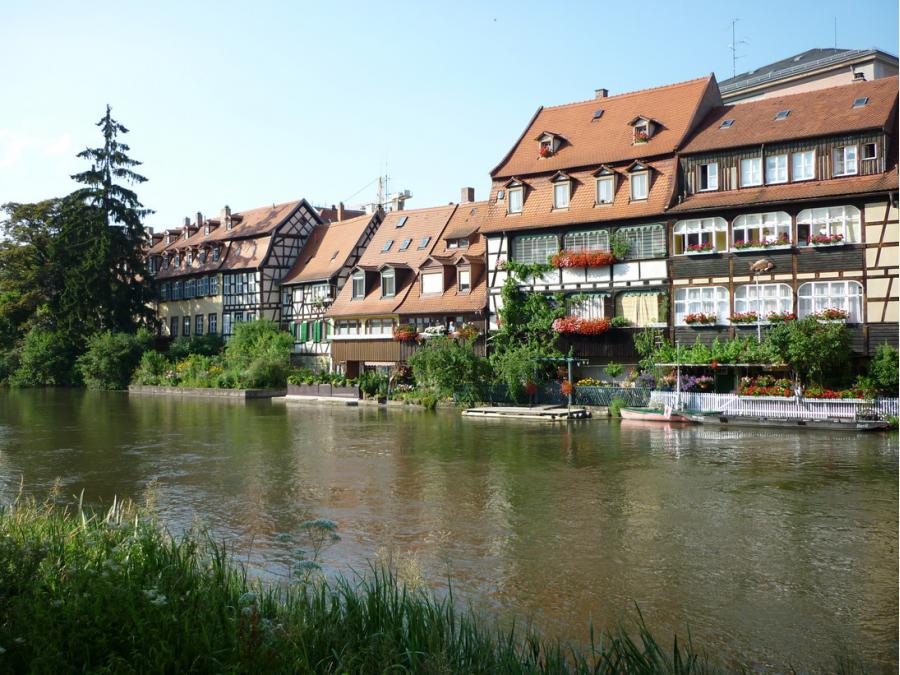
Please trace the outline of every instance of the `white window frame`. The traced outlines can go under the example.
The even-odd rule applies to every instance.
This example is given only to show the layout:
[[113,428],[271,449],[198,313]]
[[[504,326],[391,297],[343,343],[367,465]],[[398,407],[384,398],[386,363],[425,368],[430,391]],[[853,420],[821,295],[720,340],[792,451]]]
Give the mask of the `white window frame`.
[[393,319],[389,318],[377,318],[375,319],[368,319],[365,323],[365,335],[382,336],[389,336],[393,334]]
[[554,235],[527,235],[515,237],[512,244],[513,261],[528,264],[536,263],[547,264],[549,256],[559,252],[558,238]]
[[[602,176],[597,178],[596,185],[596,192],[595,196],[597,205],[607,205],[613,203],[615,195],[615,176]],[[601,186],[608,186],[609,196],[608,200],[604,200],[601,194]]]
[[740,173],[741,187],[761,186],[763,183],[763,162],[762,157],[745,158],[740,160]]
[[[643,201],[648,199],[649,193],[649,171],[638,171],[629,175],[631,201]],[[638,188],[642,185],[643,187],[643,192],[641,197]]]
[[[381,276],[381,297],[383,298],[396,297],[396,275],[395,270],[391,268],[388,268],[381,271],[380,278]],[[391,291],[388,293],[388,289]]]
[[743,214],[735,218],[732,225],[732,247],[734,251],[738,241],[757,241],[763,243],[768,241],[775,242],[784,234],[788,237],[789,243],[793,241],[792,232],[792,224],[790,215],[785,212],[765,212],[767,213]]
[[[423,272],[421,276],[421,291],[423,295],[438,295],[444,293],[444,274],[442,270],[436,271]],[[436,287],[434,284],[435,278],[437,278],[438,283]]]
[[[728,228],[727,221],[718,217],[690,219],[676,222],[673,228],[672,255],[689,255],[688,246],[693,245],[704,244],[708,240],[713,246],[713,251],[721,251],[727,244],[727,234]],[[716,239],[721,239],[721,246],[717,243]],[[679,252],[679,240],[681,244],[681,252]],[[723,236],[719,237],[720,232]]]
[[471,291],[471,270],[467,268],[460,268],[458,271],[458,277],[457,288],[459,293],[467,293]]
[[[878,146],[877,142],[873,142],[861,143],[860,146],[859,157],[859,161],[869,161],[873,160],[878,159]],[[869,146],[873,147],[873,153],[870,157],[865,156],[865,148]]]
[[523,209],[524,199],[524,187],[514,187],[508,189],[508,194],[507,205],[509,214],[514,214],[521,213]]
[[808,282],[801,285],[798,289],[798,317],[802,318],[829,308],[841,309],[848,312],[847,323],[863,323],[863,289],[861,283],[851,280],[829,280]]
[[595,320],[605,318],[605,302],[606,294],[589,293],[580,296],[571,296],[567,301],[567,314],[576,317],[587,320]]
[[[806,209],[800,212],[797,217],[798,229],[800,225],[808,226],[809,230],[808,236],[823,234],[843,234],[842,244],[861,243],[862,227],[861,211],[856,207],[851,205]],[[807,245],[808,241],[801,241],[800,245]]]
[[[351,299],[361,299],[365,297],[365,272],[361,271],[353,272],[351,279]],[[358,290],[357,284],[361,284]]]
[[553,189],[553,209],[567,209],[569,206],[571,194],[571,181],[567,179],[563,180],[557,180],[552,183]]
[[815,180],[816,176],[816,154],[815,150],[809,150],[805,151],[792,153],[791,159],[792,165],[791,178],[792,182],[798,182],[811,180]]
[[[788,182],[788,157],[787,153],[773,155],[767,155],[765,159],[765,182],[767,185],[778,184],[783,184]],[[774,166],[770,166],[770,162],[774,162]]]
[[[832,157],[834,165],[833,176],[837,177],[857,175],[859,168],[859,150],[856,144],[841,146],[834,149]],[[839,160],[843,168],[843,171],[838,172]],[[849,161],[852,161],[852,170],[847,169]],[[848,155],[852,155],[852,159],[848,160]]]
[[610,251],[610,234],[608,229],[598,229],[596,230],[586,230],[569,232],[564,235],[563,242],[563,249],[567,251],[577,252],[598,251]]
[[[718,191],[718,162],[708,162],[710,163],[700,164],[698,168],[698,192]],[[704,177],[706,181],[706,187],[703,187]]]
[[779,283],[751,284],[742,285],[735,288],[734,299],[734,312],[738,314],[752,311],[756,312],[760,322],[766,323],[768,314],[772,312],[781,313],[788,313],[793,312],[793,292],[789,284]]
[[723,286],[697,286],[675,288],[675,324],[681,326],[689,325],[684,322],[684,316],[695,313],[716,314],[716,325],[728,324],[729,310],[729,293],[727,288]]

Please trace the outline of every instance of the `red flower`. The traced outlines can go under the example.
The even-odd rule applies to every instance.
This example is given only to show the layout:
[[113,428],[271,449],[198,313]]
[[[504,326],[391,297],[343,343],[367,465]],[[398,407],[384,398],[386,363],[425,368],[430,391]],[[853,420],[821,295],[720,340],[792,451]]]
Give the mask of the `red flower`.
[[566,396],[570,395],[574,390],[572,382],[568,380],[563,380],[560,389],[562,394]]
[[610,251],[604,250],[593,251],[573,252],[563,250],[552,256],[550,261],[551,265],[560,268],[582,268],[608,266],[615,262],[615,258]]
[[555,319],[552,325],[552,330],[558,333],[565,334],[599,335],[609,330],[610,326],[610,321],[604,318],[598,319],[584,319],[572,316]]
[[530,381],[525,384],[524,388],[526,395],[533,396],[537,391],[537,385],[533,382]]

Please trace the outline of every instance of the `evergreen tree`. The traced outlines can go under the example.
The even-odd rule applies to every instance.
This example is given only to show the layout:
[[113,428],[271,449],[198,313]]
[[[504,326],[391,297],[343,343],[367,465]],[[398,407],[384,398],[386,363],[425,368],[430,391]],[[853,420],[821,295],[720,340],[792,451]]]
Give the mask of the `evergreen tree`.
[[152,319],[152,312],[146,303],[148,278],[143,254],[150,238],[141,220],[152,212],[141,204],[135,192],[126,185],[142,184],[148,179],[132,170],[142,163],[128,156],[129,146],[118,139],[129,131],[111,116],[111,108],[107,104],[106,113],[97,124],[103,136],[103,147],[85,149],[77,157],[91,161],[91,169],[71,176],[75,181],[86,186],[75,194],[99,214],[103,227],[98,229],[96,220],[84,211],[74,222],[77,230],[68,232],[68,238],[76,240],[78,250],[77,271],[67,289],[70,303],[86,310],[91,303],[100,329],[132,331],[137,323],[149,323]]

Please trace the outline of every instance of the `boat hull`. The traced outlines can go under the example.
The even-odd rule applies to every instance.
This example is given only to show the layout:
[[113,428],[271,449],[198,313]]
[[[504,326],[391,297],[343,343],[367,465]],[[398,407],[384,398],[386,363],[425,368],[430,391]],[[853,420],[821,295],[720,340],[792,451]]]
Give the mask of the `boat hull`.
[[622,419],[627,420],[649,421],[671,423],[690,423],[691,420],[680,414],[672,413],[668,416],[665,415],[665,411],[661,409],[651,408],[622,407],[620,411]]
[[721,427],[769,427],[803,429],[812,429],[850,431],[875,431],[885,429],[890,426],[885,422],[830,418],[824,419],[783,418],[742,415],[729,415],[713,413],[711,414],[689,414],[685,416],[690,420],[702,424]]

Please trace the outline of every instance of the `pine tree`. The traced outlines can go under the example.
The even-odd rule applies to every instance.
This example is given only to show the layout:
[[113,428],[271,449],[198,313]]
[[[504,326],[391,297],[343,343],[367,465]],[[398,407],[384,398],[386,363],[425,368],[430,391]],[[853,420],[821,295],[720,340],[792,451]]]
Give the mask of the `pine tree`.
[[[71,176],[75,181],[86,186],[75,194],[98,213],[106,227],[96,228],[91,217],[85,221],[86,227],[78,233],[69,232],[70,236],[81,239],[77,275],[73,287],[67,289],[75,306],[91,292],[95,295],[93,308],[99,329],[133,330],[136,323],[149,323],[153,315],[146,303],[148,278],[145,265],[144,254],[149,238],[141,220],[153,212],[142,205],[134,191],[127,186],[146,182],[146,178],[132,170],[142,163],[128,156],[129,146],[117,139],[129,130],[111,117],[111,107],[107,104],[106,113],[98,123],[104,142],[102,147],[85,149],[76,156],[91,161],[91,169]],[[102,277],[101,288],[91,287]]]

